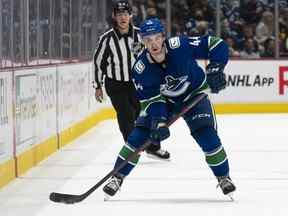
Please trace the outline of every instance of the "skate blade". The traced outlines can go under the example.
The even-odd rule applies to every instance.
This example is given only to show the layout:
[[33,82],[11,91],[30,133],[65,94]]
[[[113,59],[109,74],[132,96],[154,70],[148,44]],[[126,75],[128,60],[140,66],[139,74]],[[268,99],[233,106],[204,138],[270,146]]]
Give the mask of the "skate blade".
[[148,158],[160,161],[163,161],[168,162],[172,160],[169,158],[166,159],[157,157],[157,156],[149,154],[146,153],[146,155]]
[[226,194],[230,199],[231,201],[235,201],[233,196],[234,194],[235,193],[231,192],[227,194]]
[[108,194],[104,193],[104,201],[109,201],[110,200],[112,196],[111,196]]

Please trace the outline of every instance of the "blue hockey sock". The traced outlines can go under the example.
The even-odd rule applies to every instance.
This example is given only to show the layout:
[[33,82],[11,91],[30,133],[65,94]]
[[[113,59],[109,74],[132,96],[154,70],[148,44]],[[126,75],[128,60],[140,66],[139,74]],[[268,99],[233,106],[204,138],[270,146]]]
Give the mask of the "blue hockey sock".
[[[134,152],[136,150],[132,148],[132,147],[127,144],[125,144],[120,151],[115,164],[114,168],[118,167],[124,160],[128,158],[128,156]],[[122,169],[120,169],[119,173],[123,176],[127,176],[136,165],[139,159],[140,155],[136,155],[133,159],[128,162]]]
[[[137,149],[143,145],[148,138],[149,136],[149,130],[138,128],[136,127],[128,137],[128,141],[127,142],[122,148],[120,151],[115,164],[114,168],[117,167],[125,160]],[[131,160],[121,169],[120,168],[119,174],[125,177],[129,174],[136,165],[137,164],[140,157],[140,153]]]
[[209,166],[216,177],[217,176],[224,176],[229,175],[229,165],[226,153],[223,147],[219,138],[216,130],[212,127],[204,127],[195,131],[192,135],[193,137],[202,149],[205,154],[206,161]]

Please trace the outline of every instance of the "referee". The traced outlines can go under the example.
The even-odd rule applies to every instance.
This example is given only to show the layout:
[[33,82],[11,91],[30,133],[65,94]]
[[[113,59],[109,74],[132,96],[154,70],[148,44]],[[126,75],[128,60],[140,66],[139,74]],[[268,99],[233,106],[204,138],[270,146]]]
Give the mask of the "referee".
[[[103,98],[103,92],[102,88],[103,78],[105,82],[105,88],[108,95],[117,114],[117,118],[119,127],[125,142],[127,141],[128,136],[134,127],[134,122],[140,111],[140,104],[136,96],[136,91],[131,78],[131,70],[135,61],[135,57],[141,48],[139,29],[131,24],[132,17],[131,12],[131,8],[128,2],[124,0],[114,2],[112,15],[113,23],[113,28],[101,35],[94,55],[95,75],[95,80],[94,84],[95,90],[95,97],[98,102],[102,102]],[[170,158],[170,153],[160,148],[160,145],[150,145],[146,151],[147,155],[152,158],[166,160]]]

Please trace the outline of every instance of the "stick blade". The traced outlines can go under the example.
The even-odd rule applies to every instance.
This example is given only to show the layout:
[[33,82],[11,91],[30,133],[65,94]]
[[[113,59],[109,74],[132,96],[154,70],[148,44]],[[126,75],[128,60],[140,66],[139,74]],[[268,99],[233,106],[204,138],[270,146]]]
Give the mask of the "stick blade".
[[49,197],[49,198],[51,201],[59,203],[72,204],[82,201],[83,199],[81,195],[65,194],[60,193],[52,192]]

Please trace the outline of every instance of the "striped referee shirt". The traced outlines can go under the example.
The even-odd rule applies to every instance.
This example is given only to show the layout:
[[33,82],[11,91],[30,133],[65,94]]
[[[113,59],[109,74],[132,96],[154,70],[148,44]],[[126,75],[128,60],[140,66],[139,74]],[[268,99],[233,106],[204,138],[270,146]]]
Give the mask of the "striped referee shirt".
[[97,46],[95,50],[94,58],[95,74],[95,80],[96,88],[101,87],[103,83],[103,77],[105,76],[113,80],[127,82],[131,81],[131,70],[134,63],[136,59],[132,52],[132,48],[133,44],[139,42],[140,40],[139,28],[131,25],[127,34],[122,34],[115,28],[113,28],[101,35]]

